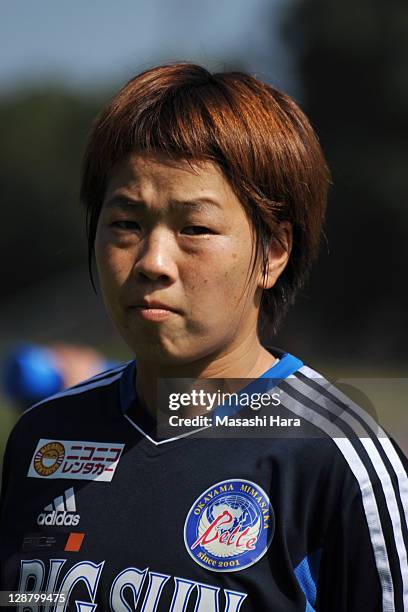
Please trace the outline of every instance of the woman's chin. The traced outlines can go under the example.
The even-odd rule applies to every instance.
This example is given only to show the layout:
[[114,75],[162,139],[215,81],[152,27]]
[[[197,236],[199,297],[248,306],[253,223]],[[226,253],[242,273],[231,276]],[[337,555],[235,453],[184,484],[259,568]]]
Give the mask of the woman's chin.
[[185,365],[200,361],[213,352],[212,346],[208,347],[205,342],[196,340],[192,341],[191,337],[184,340],[180,339],[177,341],[166,338],[157,338],[153,340],[143,341],[139,339],[133,345],[129,344],[135,356],[136,361],[151,362],[153,367],[162,366],[176,366]]

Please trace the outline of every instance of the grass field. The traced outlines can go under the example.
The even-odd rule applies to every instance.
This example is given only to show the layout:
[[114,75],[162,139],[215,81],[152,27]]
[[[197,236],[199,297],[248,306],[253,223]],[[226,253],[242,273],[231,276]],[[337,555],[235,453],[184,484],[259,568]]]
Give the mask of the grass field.
[[[6,404],[3,400],[0,405],[0,467],[1,465],[5,447],[7,440],[9,434],[19,415],[12,407]],[[0,473],[0,482],[1,480],[1,471]]]

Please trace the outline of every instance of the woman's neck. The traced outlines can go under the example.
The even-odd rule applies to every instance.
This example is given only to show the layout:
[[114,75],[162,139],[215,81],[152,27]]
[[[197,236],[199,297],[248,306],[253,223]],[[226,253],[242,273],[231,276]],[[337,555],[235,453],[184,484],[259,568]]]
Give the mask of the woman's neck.
[[[261,345],[257,337],[242,343],[238,347],[233,346],[219,354],[213,353],[196,361],[189,363],[172,365],[147,362],[137,358],[137,368],[135,385],[138,396],[144,406],[152,416],[155,416],[158,404],[157,394],[158,390],[158,381],[181,379],[195,381],[195,385],[200,385],[199,380],[203,379],[203,385],[206,379],[221,379],[228,380],[233,379],[232,384],[229,388],[231,392],[239,389],[239,379],[256,379],[275,364],[276,358]],[[187,391],[184,387],[179,391]],[[234,389],[234,382],[238,387]]]

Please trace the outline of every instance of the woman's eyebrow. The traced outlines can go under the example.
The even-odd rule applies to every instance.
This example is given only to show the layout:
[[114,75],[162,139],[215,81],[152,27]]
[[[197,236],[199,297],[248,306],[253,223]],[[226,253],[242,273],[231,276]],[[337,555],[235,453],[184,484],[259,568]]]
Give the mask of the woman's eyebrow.
[[198,197],[184,200],[174,199],[170,200],[169,204],[171,209],[176,209],[188,207],[193,207],[197,209],[214,208],[222,209],[221,205],[218,201],[208,197]]
[[116,194],[104,202],[104,208],[128,208],[142,207],[146,207],[146,202],[139,200],[120,194]]
[[[179,200],[181,199],[171,199],[168,203],[168,208],[170,211],[179,210],[188,207],[196,209],[214,208],[222,209],[221,203],[211,198],[205,197],[199,197],[197,198]],[[145,209],[149,208],[146,202],[123,194],[116,194],[109,199],[104,204],[105,208],[118,208],[130,210],[137,208],[141,208]]]

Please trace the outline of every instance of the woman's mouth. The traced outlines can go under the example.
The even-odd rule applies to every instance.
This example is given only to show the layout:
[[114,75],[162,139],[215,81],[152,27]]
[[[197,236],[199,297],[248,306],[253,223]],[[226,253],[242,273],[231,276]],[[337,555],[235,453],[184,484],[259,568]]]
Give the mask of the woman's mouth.
[[143,319],[149,321],[158,322],[166,319],[177,314],[175,311],[164,308],[148,307],[142,306],[138,306],[134,308],[137,315]]

